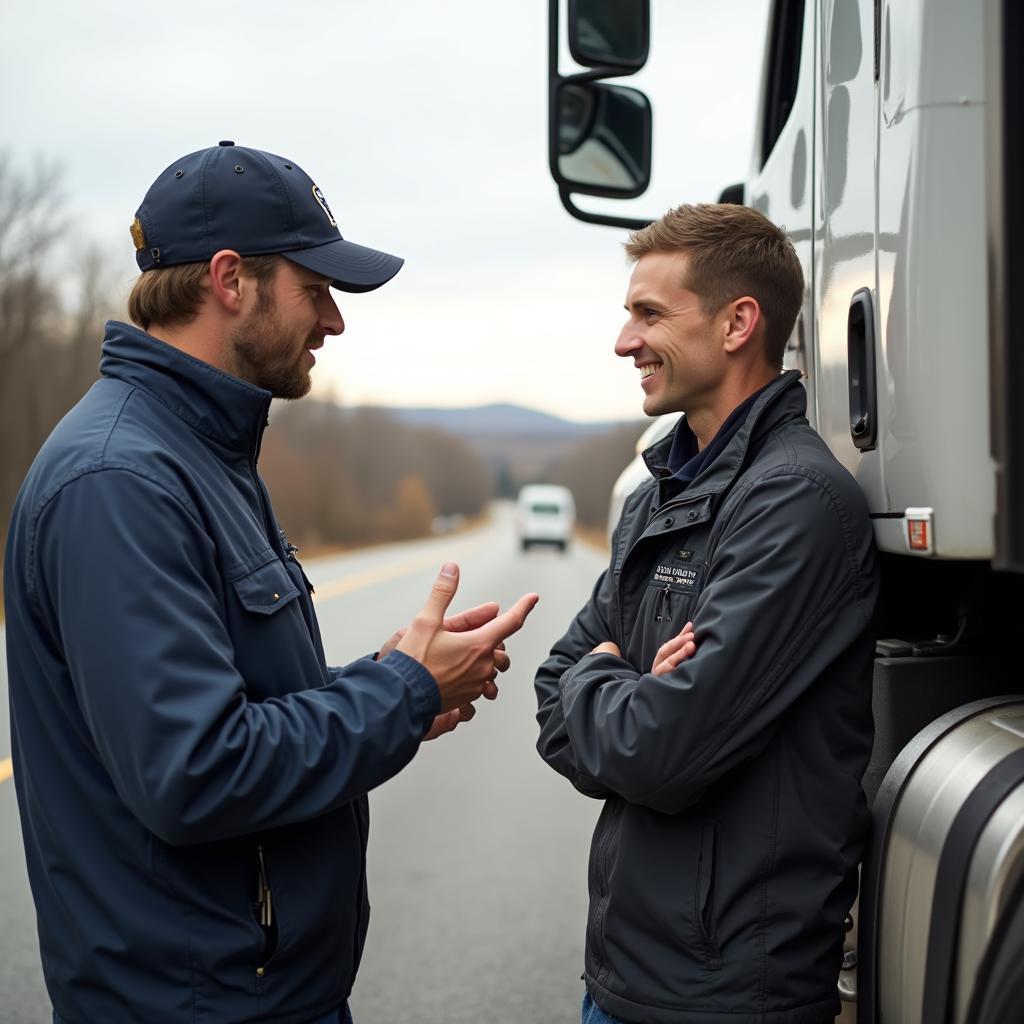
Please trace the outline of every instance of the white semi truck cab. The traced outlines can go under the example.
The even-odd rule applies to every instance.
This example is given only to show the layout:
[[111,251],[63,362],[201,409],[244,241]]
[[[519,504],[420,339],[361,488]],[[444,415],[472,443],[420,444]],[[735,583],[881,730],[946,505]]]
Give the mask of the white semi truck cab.
[[[722,182],[721,195],[677,194],[674,202],[727,201],[749,204],[788,229],[803,266],[807,289],[786,362],[804,371],[811,421],[867,495],[883,569],[882,612],[874,681],[875,747],[864,783],[875,821],[840,981],[840,993],[861,1024],[1001,1024],[1024,1020],[1024,680],[1016,643],[1024,608],[1024,205],[1019,170],[1024,164],[1023,5],[1006,0],[767,0],[767,32],[749,174],[742,183]],[[583,221],[633,228],[649,221],[586,208],[587,197],[636,199],[650,182],[652,141],[686,137],[686,123],[658,124],[649,97],[621,82],[647,63],[653,18],[647,0],[549,0],[549,166],[565,208]],[[575,68],[560,69],[563,29]],[[701,40],[727,54],[729,39]]]

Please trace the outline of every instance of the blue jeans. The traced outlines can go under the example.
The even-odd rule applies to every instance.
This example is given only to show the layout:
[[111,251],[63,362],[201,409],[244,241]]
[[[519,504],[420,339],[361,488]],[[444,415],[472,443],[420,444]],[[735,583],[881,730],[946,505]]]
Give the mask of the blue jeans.
[[589,992],[585,992],[581,1009],[581,1024],[627,1024],[618,1018],[613,1017],[604,1012],[593,1000]]

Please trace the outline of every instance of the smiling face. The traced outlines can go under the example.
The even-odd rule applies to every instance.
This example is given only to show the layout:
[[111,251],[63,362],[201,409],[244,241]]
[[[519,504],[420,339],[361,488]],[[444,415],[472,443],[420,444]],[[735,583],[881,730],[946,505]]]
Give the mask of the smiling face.
[[615,351],[619,356],[632,359],[639,372],[644,412],[650,416],[685,410],[691,423],[706,410],[715,407],[727,367],[715,317],[708,318],[702,309],[699,295],[685,287],[689,258],[685,252],[648,252],[638,260],[631,276],[625,303],[629,316],[616,342]]
[[345,324],[330,291],[330,279],[283,259],[271,280],[258,284],[251,310],[231,333],[228,344],[235,360],[234,373],[250,383],[270,391],[274,397],[288,399],[303,397],[311,387],[310,371],[315,362],[313,351],[323,346],[324,336],[342,334]]

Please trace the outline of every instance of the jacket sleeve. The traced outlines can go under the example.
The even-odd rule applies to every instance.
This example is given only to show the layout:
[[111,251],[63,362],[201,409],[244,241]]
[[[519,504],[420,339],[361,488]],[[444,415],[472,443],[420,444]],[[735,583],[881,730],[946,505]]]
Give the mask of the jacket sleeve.
[[[568,779],[581,793],[596,798],[605,798],[611,794],[607,787],[585,773],[578,762],[568,734],[561,695],[562,681],[597,644],[611,640],[621,644],[621,637],[615,635],[609,622],[612,592],[612,573],[610,567],[598,578],[589,600],[574,619],[565,635],[555,644],[548,658],[540,667],[534,680],[538,706],[537,719],[541,729],[536,748],[543,759],[553,768]],[[612,548],[614,552],[616,538],[613,538]]]
[[123,802],[148,829],[172,845],[200,843],[284,825],[325,813],[381,784],[409,763],[440,704],[436,685],[424,666],[396,651],[378,663],[365,658],[330,673],[329,679],[295,680],[295,693],[265,701],[249,702],[224,622],[222,589],[213,542],[186,500],[136,471],[106,469],[79,477],[52,498],[39,518],[28,562],[40,611],[67,663],[77,703],[97,754]]
[[731,521],[724,522],[693,616],[698,652],[667,675],[639,674],[611,655],[587,655],[562,673],[557,695],[563,760],[579,773],[628,800],[667,813],[677,813],[698,800],[709,785],[766,748],[782,715],[843,651],[861,638],[871,623],[877,591],[871,533],[862,523],[855,529],[831,484],[819,475],[789,468],[758,479],[732,508]]

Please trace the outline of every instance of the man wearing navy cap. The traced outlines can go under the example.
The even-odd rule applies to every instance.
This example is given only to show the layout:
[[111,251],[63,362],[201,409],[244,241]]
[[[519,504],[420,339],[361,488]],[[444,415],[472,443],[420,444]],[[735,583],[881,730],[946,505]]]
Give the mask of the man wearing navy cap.
[[56,428],[29,471],[13,512],[5,564],[8,660],[15,776],[44,969],[56,1023],[318,1024],[351,1020],[346,1008],[368,925],[364,860],[368,825],[366,793],[405,767],[421,744],[473,715],[472,701],[495,694],[494,673],[509,666],[502,641],[522,626],[537,597],[528,594],[502,615],[493,603],[444,619],[458,583],[458,566],[444,565],[419,616],[373,656],[341,668],[327,667],[307,579],[277,522],[255,465],[272,397],[297,398],[308,392],[315,350],[345,327],[330,290],[372,291],[398,273],[402,259],[344,240],[321,189],[294,162],[224,142],[171,164],[150,188],[131,227],[141,271],[128,303],[133,325],[108,323],[98,382]]

